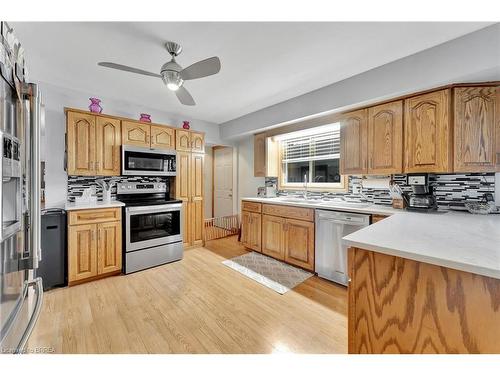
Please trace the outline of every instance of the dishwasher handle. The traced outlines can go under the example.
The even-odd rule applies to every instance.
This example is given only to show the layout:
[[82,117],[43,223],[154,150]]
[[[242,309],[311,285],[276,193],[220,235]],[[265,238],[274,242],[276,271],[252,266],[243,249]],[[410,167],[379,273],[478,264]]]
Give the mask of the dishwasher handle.
[[331,211],[317,211],[316,215],[316,219],[323,221],[323,220],[328,221],[339,224],[357,225],[361,226],[365,226],[369,225],[369,215],[352,214],[348,214]]

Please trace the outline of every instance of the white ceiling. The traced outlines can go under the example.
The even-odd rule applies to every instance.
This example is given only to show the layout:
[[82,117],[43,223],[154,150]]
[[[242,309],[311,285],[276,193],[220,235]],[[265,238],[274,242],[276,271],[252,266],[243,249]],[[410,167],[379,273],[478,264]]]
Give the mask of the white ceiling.
[[[115,22],[93,23],[16,23],[11,23],[26,52],[31,79],[107,97],[115,98],[173,113],[178,113],[216,123],[221,123],[319,88],[474,31],[489,25],[489,23],[338,23],[192,23],[119,23]],[[187,82],[186,86],[197,102],[197,107],[188,107],[180,104],[173,93],[168,91],[160,79],[107,69],[96,65],[98,61],[110,61],[135,67],[157,73],[169,56],[162,46],[167,39],[182,43],[184,50],[177,60],[183,68],[201,59],[216,55],[220,57],[222,64],[221,72],[214,76]]]

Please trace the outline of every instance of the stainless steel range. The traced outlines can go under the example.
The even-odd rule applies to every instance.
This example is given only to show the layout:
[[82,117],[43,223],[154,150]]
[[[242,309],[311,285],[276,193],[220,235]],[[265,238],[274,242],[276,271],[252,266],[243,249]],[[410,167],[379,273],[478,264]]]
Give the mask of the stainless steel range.
[[182,259],[183,255],[183,243],[182,239],[183,231],[182,225],[183,221],[182,202],[178,200],[171,200],[168,196],[168,184],[163,182],[141,183],[118,183],[117,188],[117,199],[125,203],[123,227],[124,238],[123,271],[126,274]]

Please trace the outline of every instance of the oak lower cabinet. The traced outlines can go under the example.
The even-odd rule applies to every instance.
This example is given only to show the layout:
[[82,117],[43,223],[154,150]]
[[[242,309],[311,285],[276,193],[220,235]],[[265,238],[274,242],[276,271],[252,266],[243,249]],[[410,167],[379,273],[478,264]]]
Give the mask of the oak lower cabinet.
[[241,241],[244,246],[251,249],[255,251],[261,252],[261,232],[262,228],[261,215],[262,214],[248,211],[242,211],[242,217],[241,221],[242,227],[242,234]]
[[452,171],[452,137],[450,115],[451,102],[450,99],[450,90],[446,89],[412,97],[405,100],[404,125],[404,138],[405,152],[404,173],[446,173]]
[[242,209],[241,220],[242,226],[241,241],[244,246],[274,258],[314,272],[314,242],[315,236],[314,213],[313,209],[281,205],[265,204],[249,201],[242,201]]
[[122,266],[122,245],[121,208],[113,208],[111,209],[81,210],[69,212],[68,229],[68,279],[70,285],[108,275],[120,273]]
[[493,86],[483,87],[459,87],[453,89],[454,107],[454,172],[491,172],[500,171],[500,88]]

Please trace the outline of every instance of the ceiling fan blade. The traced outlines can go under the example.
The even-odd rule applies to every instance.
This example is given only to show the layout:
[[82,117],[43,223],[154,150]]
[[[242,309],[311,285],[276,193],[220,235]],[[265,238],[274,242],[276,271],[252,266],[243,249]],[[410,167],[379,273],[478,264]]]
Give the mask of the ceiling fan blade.
[[180,86],[175,92],[176,95],[180,102],[185,105],[193,106],[196,104],[192,96],[191,95],[184,86]]
[[161,78],[161,75],[154,73],[131,67],[123,65],[110,62],[99,62],[97,65],[109,68],[125,71],[143,75]]
[[180,74],[183,80],[188,80],[200,78],[212,75],[217,73],[221,70],[221,65],[220,61],[218,57],[211,57],[193,64],[187,67],[180,72]]

